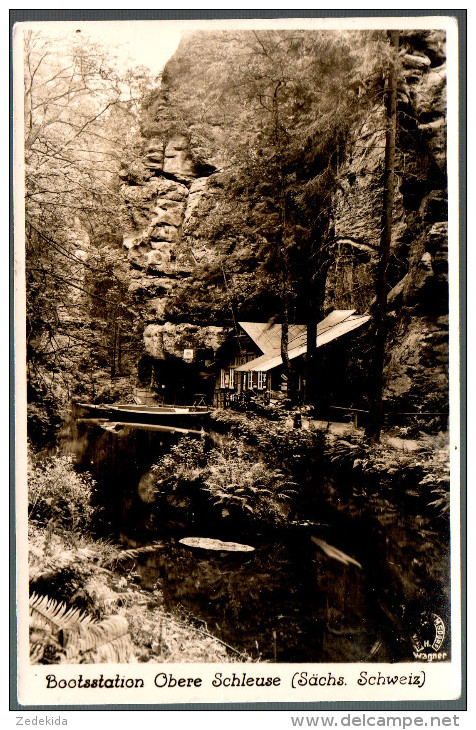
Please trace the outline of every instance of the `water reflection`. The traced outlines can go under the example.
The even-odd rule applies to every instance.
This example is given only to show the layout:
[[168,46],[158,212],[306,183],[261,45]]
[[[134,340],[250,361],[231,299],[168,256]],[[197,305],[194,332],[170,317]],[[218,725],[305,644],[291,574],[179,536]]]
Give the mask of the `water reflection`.
[[64,450],[74,455],[78,469],[90,471],[97,484],[94,501],[102,508],[102,521],[116,535],[123,534],[143,542],[155,528],[154,516],[151,506],[153,499],[153,476],[150,471],[152,466],[178,441],[181,435],[173,432],[141,427],[133,424],[116,424],[102,421],[98,419],[76,419],[72,425],[71,438],[64,443]]
[[[395,508],[395,502],[369,498],[357,484],[341,489],[337,508],[325,497],[308,518],[328,523],[317,536],[356,556],[363,567],[345,564],[322,553],[311,540],[317,527],[300,525],[273,531],[240,534],[237,527],[211,516],[209,506],[200,490],[189,493],[176,492],[157,504],[153,466],[181,438],[181,434],[130,425],[102,424],[98,421],[77,419],[65,449],[74,454],[79,468],[90,471],[97,483],[96,500],[103,510],[102,530],[121,538],[130,548],[162,539],[164,548],[137,558],[137,569],[144,589],[161,588],[166,610],[184,612],[190,619],[233,647],[263,661],[307,662],[412,661],[411,627],[423,610],[436,611],[449,625],[448,598],[443,587],[449,583],[441,557],[440,536],[425,530],[420,516]],[[252,553],[212,553],[178,544],[179,538],[201,536],[251,544],[257,549]],[[322,496],[339,486],[321,484]],[[310,506],[311,502],[305,494],[302,502]]]
[[318,556],[304,535],[277,542],[260,542],[254,554],[211,554],[169,541],[164,549],[140,559],[138,568],[143,585],[152,588],[159,580],[167,609],[171,610],[178,605],[191,617],[201,623],[222,640],[257,659],[282,662],[313,661],[357,661],[367,659],[376,640],[375,627],[368,622],[364,587],[356,569],[345,566],[331,566],[326,558]]

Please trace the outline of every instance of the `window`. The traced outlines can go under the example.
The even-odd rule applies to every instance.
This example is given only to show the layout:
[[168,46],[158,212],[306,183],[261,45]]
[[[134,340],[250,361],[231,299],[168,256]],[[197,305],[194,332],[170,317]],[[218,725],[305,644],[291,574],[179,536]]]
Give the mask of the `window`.
[[252,371],[248,371],[248,380],[247,385],[248,389],[252,389],[253,385],[253,373]]
[[266,372],[264,372],[258,371],[257,376],[257,385],[258,389],[265,389],[266,387],[266,379],[267,375]]
[[231,389],[234,389],[235,386],[234,379],[235,372],[233,368],[230,368],[229,373],[229,386],[227,386]]
[[228,385],[229,375],[227,370],[222,368],[221,370],[220,379],[220,388],[227,388]]

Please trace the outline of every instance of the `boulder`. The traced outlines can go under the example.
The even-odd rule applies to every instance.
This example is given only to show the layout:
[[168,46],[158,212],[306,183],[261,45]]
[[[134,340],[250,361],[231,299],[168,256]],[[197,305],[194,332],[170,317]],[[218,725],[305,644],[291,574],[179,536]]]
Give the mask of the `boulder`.
[[447,405],[448,391],[448,318],[443,316],[436,319],[430,317],[412,316],[407,320],[399,317],[390,336],[389,358],[384,373],[385,381],[384,398],[404,403],[417,410],[444,410]]
[[142,300],[145,300],[157,298],[168,295],[174,287],[174,281],[167,277],[161,277],[141,274],[140,277],[132,280],[129,285],[129,291]]
[[448,221],[435,222],[429,231],[427,247],[431,254],[434,268],[436,273],[447,279],[448,271]]
[[168,322],[162,324],[149,324],[144,331],[144,343],[148,354],[161,360],[167,355],[182,358],[184,349],[198,349],[203,348],[212,349],[215,353],[223,343],[228,333],[228,328],[212,326],[199,326],[187,323],[175,324]]
[[413,108],[418,117],[428,114],[431,114],[433,118],[446,115],[446,64],[442,64],[440,67],[431,69],[423,75],[417,87],[413,89]]
[[187,231],[190,227],[190,224],[193,217],[200,214],[201,209],[208,192],[208,178],[202,177],[193,181],[190,187],[187,203],[183,218],[183,224]]
[[183,213],[185,208],[184,204],[166,200],[159,200],[154,210],[155,214],[151,221],[151,226],[154,226],[162,224],[178,227],[182,225],[183,217]]
[[152,323],[164,322],[166,318],[166,308],[169,301],[169,298],[165,296],[151,298],[147,301],[145,315],[144,315],[147,322]]
[[157,204],[163,200],[168,200],[180,202],[184,202],[188,198],[189,191],[186,185],[176,181],[163,178],[156,178],[153,183],[154,194],[157,196]]
[[429,57],[424,54],[416,53],[411,54],[404,54],[402,57],[402,62],[404,67],[409,68],[425,69],[431,67],[431,61]]
[[164,148],[163,141],[159,138],[150,138],[146,146],[144,153],[143,162],[146,167],[155,173],[157,172],[161,172],[163,168],[164,158]]

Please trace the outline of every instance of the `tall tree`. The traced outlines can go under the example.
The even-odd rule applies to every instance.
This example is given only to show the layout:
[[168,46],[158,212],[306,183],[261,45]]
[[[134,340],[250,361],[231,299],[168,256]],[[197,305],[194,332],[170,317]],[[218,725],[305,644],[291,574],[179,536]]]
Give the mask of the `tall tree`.
[[379,441],[384,418],[383,403],[383,396],[385,349],[387,334],[387,299],[389,287],[388,278],[388,269],[392,237],[392,220],[394,199],[396,134],[397,128],[397,73],[399,34],[397,30],[389,31],[390,42],[393,52],[391,56],[387,76],[386,105],[386,125],[383,194],[382,220],[379,259],[376,283],[376,298],[374,324],[374,344],[373,361],[371,365],[371,389],[369,394],[370,416],[366,431],[366,437],[373,441]]

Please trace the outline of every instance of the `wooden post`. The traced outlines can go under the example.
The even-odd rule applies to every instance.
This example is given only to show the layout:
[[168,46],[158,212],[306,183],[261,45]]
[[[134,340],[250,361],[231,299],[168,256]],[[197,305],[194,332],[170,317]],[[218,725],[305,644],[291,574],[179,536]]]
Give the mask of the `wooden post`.
[[273,660],[276,664],[277,660],[277,633],[274,629],[272,633],[273,637]]

